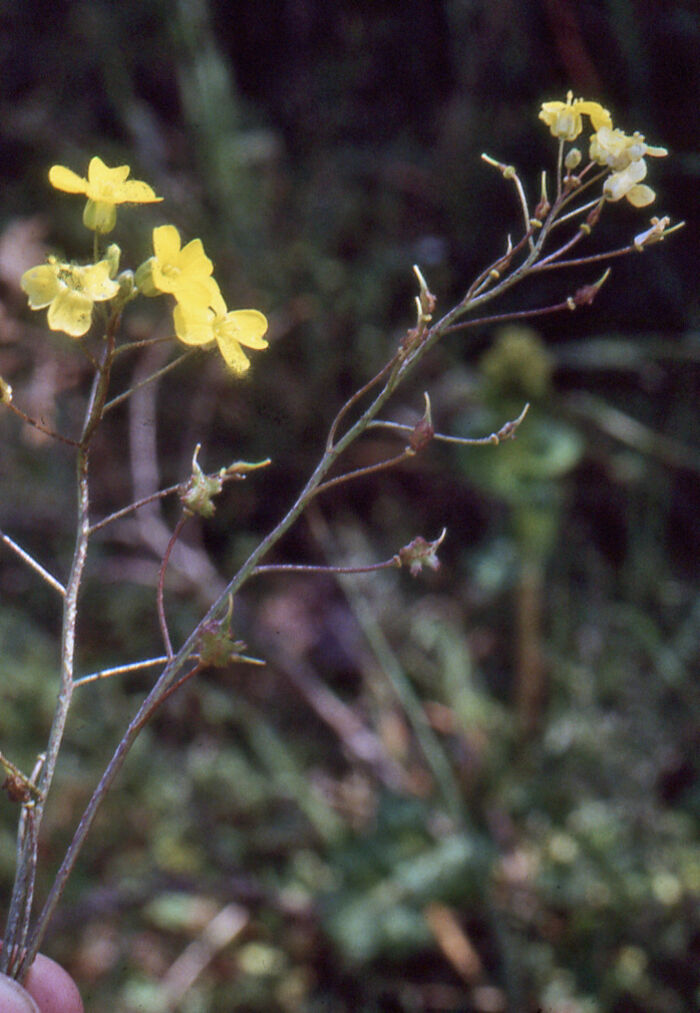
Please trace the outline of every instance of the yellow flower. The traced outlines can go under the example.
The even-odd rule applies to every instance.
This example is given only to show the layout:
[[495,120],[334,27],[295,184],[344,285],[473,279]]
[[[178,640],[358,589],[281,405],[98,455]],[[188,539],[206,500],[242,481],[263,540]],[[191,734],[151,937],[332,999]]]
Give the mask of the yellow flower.
[[640,185],[640,181],[645,178],[647,170],[646,164],[642,158],[630,163],[627,167],[620,171],[612,173],[605,181],[603,191],[606,197],[613,202],[617,201],[624,197],[635,207],[642,207],[652,203],[655,198],[655,192],[649,187],[645,185]]
[[51,256],[48,263],[30,269],[22,275],[21,286],[28,296],[31,308],[37,310],[48,307],[48,324],[51,329],[63,331],[76,339],[82,336],[91,328],[93,304],[113,298],[119,292],[119,284],[110,277],[111,263],[105,259],[93,265],[81,266],[61,262]]
[[591,137],[589,154],[592,161],[600,165],[607,165],[615,171],[625,170],[630,164],[643,158],[647,155],[654,157],[662,157],[668,154],[666,148],[649,146],[645,143],[643,135],[636,131],[633,135],[627,135],[621,130],[603,126]]
[[172,224],[153,229],[153,240],[154,256],[144,263],[136,272],[135,283],[144,295],[153,296],[162,293],[172,294],[184,306],[203,309],[208,308],[211,289],[213,265],[210,259],[206,256],[200,239],[192,240],[182,249],[179,231]]
[[266,317],[257,310],[246,310],[228,311],[217,285],[212,280],[210,288],[210,305],[206,307],[177,304],[174,311],[174,324],[177,337],[184,343],[190,345],[207,345],[215,341],[227,365],[240,376],[247,371],[250,363],[241,346],[256,349],[263,349],[269,346],[264,338],[268,325]]
[[543,103],[539,116],[550,129],[552,135],[563,140],[571,141],[578,137],[582,130],[582,113],[589,116],[593,126],[596,130],[603,126],[612,126],[611,114],[598,103],[581,99],[573,100],[573,92],[568,92],[566,103],[555,101]]
[[55,188],[68,193],[85,194],[88,199],[83,215],[83,221],[87,228],[102,234],[110,232],[116,224],[116,205],[124,203],[148,203],[161,201],[146,182],[127,179],[131,168],[127,165],[110,168],[98,157],[94,156],[89,163],[87,179],[81,177],[71,170],[61,165],[54,165],[49,171],[49,181]]

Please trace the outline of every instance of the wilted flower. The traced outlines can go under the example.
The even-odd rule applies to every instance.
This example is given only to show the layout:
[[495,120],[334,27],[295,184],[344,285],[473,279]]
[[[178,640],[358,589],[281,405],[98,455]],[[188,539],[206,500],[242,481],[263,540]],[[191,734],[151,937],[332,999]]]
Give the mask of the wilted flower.
[[665,231],[670,223],[670,219],[667,215],[660,219],[655,216],[650,219],[651,223],[651,227],[643,232],[634,237],[634,246],[639,252],[646,246],[662,240],[664,237]]
[[596,130],[605,125],[612,126],[611,114],[598,103],[581,99],[573,100],[573,93],[569,91],[566,103],[555,101],[543,103],[538,117],[545,122],[553,136],[563,140],[571,141],[578,137],[583,128],[582,121],[582,114],[589,115],[593,126]]
[[626,197],[631,204],[636,207],[642,207],[652,203],[655,198],[655,191],[646,185],[641,185],[640,181],[645,178],[647,171],[646,162],[642,159],[630,163],[623,171],[613,172],[605,181],[603,191],[607,198],[614,202]]
[[411,575],[415,577],[421,572],[424,566],[437,571],[440,565],[437,555],[437,550],[446,536],[446,529],[444,528],[439,537],[435,540],[430,542],[421,536],[416,537],[413,541],[400,549],[397,558],[400,566],[408,565]]
[[632,163],[641,159],[648,155],[654,157],[662,157],[668,155],[667,148],[650,146],[645,143],[643,135],[638,132],[628,136],[622,130],[604,126],[591,136],[589,153],[591,160],[601,165],[605,165],[616,171],[624,170]]

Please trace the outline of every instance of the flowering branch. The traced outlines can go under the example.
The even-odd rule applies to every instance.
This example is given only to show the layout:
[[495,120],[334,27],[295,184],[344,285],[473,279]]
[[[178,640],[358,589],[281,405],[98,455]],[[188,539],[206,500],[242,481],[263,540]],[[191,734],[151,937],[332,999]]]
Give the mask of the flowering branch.
[[[523,218],[523,233],[514,245],[509,236],[505,252],[477,275],[460,301],[436,321],[437,301],[417,265],[416,320],[386,364],[338,410],[329,430],[323,454],[292,506],[249,556],[179,648],[172,647],[165,614],[164,585],[169,556],[189,515],[212,516],[214,499],[229,479],[244,479],[248,472],[271,462],[238,462],[209,475],[203,472],[194,453],[190,480],[155,493],[90,523],[89,455],[93,437],[104,416],[145,384],[162,378],[198,347],[216,346],[232,373],[242,375],[251,365],[245,350],[266,349],[267,319],[256,309],[228,310],[200,240],[183,245],[176,227],[165,224],[152,230],[153,254],[135,271],[119,271],[120,249],[111,243],[99,260],[99,240],[115,227],[118,205],[160,201],[148,184],[129,178],[129,166],[110,168],[95,156],[85,178],[60,165],[52,167],[49,180],[58,190],[87,197],[82,221],[94,234],[93,264],[79,265],[54,258],[24,273],[21,282],[33,309],[47,309],[48,326],[80,342],[90,331],[94,318],[106,320],[103,349],[96,359],[87,344],[79,345],[96,369],[79,441],[57,435],[13,406],[11,386],[0,378],[0,399],[25,421],[76,450],[77,524],[71,569],[65,588],[9,537],[0,533],[0,539],[63,596],[60,684],[48,746],[28,784],[16,779],[17,791],[27,791],[18,833],[18,863],[0,964],[0,970],[21,978],[32,962],[100,804],[144,725],[172,693],[208,665],[263,661],[243,655],[244,645],[230,633],[234,597],[251,577],[277,572],[322,572],[349,575],[406,565],[414,577],[425,566],[435,569],[445,530],[433,542],[417,536],[388,561],[361,567],[321,567],[299,564],[262,564],[267,555],[320,493],[340,484],[396,466],[422,450],[433,439],[464,445],[496,445],[515,436],[530,406],[489,436],[469,440],[434,432],[428,395],[423,417],[412,427],[378,419],[386,404],[441,339],[465,328],[574,310],[593,302],[610,271],[563,300],[533,310],[476,316],[477,311],[538,271],[585,266],[647,248],[680,226],[658,217],[625,248],[582,257],[561,259],[589,236],[607,205],[625,198],[636,208],[650,204],[656,195],[645,183],[647,157],[664,157],[665,149],[646,145],[643,135],[614,130],[609,112],[597,103],[574,98],[570,92],[566,102],[545,102],[539,115],[558,142],[555,199],[550,203],[544,174],[539,202],[532,213],[516,168],[482,156],[515,186]],[[156,608],[166,652],[163,656],[74,678],[78,602],[90,536],[114,521],[177,490],[184,508],[162,558],[156,594]],[[38,836],[75,687],[116,674],[163,664],[162,671],[130,722],[84,812],[37,921],[30,931]],[[173,299],[174,336],[189,349],[144,380],[108,400],[112,364],[117,355],[146,343],[116,346],[116,329],[124,307],[138,295]],[[408,436],[404,451],[382,461],[329,478],[340,457],[371,427],[382,427]],[[395,671],[392,678],[451,811],[458,812],[460,800],[446,761],[435,745],[406,682]],[[551,252],[544,252],[554,230],[586,214],[573,235]],[[579,148],[568,146],[581,135],[585,116],[593,127],[586,164]],[[352,422],[351,414],[365,398],[369,402]],[[592,200],[587,197],[602,181],[602,193]]]

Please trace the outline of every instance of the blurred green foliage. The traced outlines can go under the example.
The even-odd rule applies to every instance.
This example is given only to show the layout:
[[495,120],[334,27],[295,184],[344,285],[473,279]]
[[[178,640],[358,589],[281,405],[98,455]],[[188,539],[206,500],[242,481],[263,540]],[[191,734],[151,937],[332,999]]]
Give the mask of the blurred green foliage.
[[[543,322],[541,330],[482,331],[444,343],[391,407],[390,418],[417,419],[428,388],[440,431],[485,436],[532,402],[516,441],[466,452],[432,446],[407,468],[329,493],[276,551],[278,562],[385,559],[413,537],[448,530],[440,571],[414,582],[395,573],[343,582],[267,577],[249,585],[234,610],[234,629],[268,665],[206,674],[174,696],[142,737],[97,821],[47,946],[77,976],[88,1010],[393,1011],[453,1010],[567,1013],[677,1013],[700,1004],[698,691],[698,347],[696,122],[698,11],[689,0],[645,8],[616,3],[316,2],[251,3],[59,1],[37,18],[34,4],[6,5],[1,12],[0,222],[1,372],[33,412],[68,430],[76,426],[88,376],[63,343],[25,310],[15,283],[25,266],[17,239],[30,217],[50,246],[81,257],[84,239],[74,204],[49,192],[45,172],[54,161],[82,170],[94,152],[153,184],[184,237],[202,236],[230,305],[257,305],[270,316],[272,346],[243,383],[229,380],[214,357],[200,357],[110,419],[94,460],[96,516],[126,503],[156,456],[162,484],[184,479],[197,441],[206,468],[272,455],[273,466],[222,497],[211,522],[188,535],[194,555],[173,564],[166,602],[176,641],[205,608],[214,579],[226,577],[281,514],[308,475],[338,405],[380,368],[412,321],[412,264],[418,261],[445,310],[518,227],[519,210],[507,185],[478,159],[482,150],[518,165],[532,192],[553,151],[536,117],[538,103],[572,90],[610,106],[616,119],[672,152],[654,171],[658,210],[690,225],[661,248],[618,261],[595,306]],[[45,740],[55,682],[58,612],[51,593],[4,548],[0,557],[0,749],[26,767]],[[83,605],[80,666],[85,672],[161,651],[153,608],[160,522],[173,523],[168,505],[148,530],[128,523],[95,543]],[[71,458],[2,417],[0,525],[62,579],[71,537]],[[146,672],[85,687],[78,697],[42,844],[41,896],[100,772],[151,678]],[[246,915],[173,1006],[164,1005],[165,974],[227,904]],[[143,259],[158,210],[121,215],[124,259]],[[592,278],[543,278],[499,308],[542,306]],[[640,228],[638,215],[617,206],[600,223],[595,249],[621,245]],[[2,893],[11,885],[16,809],[3,795],[0,813]],[[348,464],[370,464],[384,456],[384,438],[367,436]],[[132,339],[150,335],[158,317],[136,308],[124,323]]]

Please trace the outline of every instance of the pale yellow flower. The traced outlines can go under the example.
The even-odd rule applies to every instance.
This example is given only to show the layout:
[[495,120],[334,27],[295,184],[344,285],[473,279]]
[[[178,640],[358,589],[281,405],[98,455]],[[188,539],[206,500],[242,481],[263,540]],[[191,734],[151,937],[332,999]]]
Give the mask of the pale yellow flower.
[[131,168],[127,165],[109,168],[97,155],[90,160],[87,179],[81,177],[65,166],[55,165],[49,170],[49,182],[56,188],[65,192],[86,195],[88,199],[83,215],[83,221],[86,227],[101,234],[109,233],[116,225],[116,205],[123,203],[150,203],[160,201],[150,186],[142,181],[127,179]]
[[206,307],[177,304],[174,310],[174,324],[177,337],[186,345],[203,346],[215,342],[228,366],[236,373],[240,375],[246,372],[250,364],[241,346],[254,349],[265,349],[269,344],[263,337],[268,327],[267,318],[260,312],[252,309],[228,311],[216,283],[212,281],[210,291],[210,305]]
[[624,169],[618,172],[614,172],[604,181],[603,192],[608,199],[614,202],[625,197],[634,207],[642,207],[652,203],[655,198],[655,193],[649,186],[639,184],[646,177],[647,169],[646,164],[642,158],[631,163]]
[[643,135],[636,131],[633,135],[627,135],[621,130],[608,127],[602,127],[591,137],[589,153],[591,160],[600,165],[605,165],[617,172],[626,169],[630,164],[643,158],[647,155],[654,157],[662,157],[668,154],[666,148],[650,146],[645,143]]
[[605,125],[612,126],[611,114],[598,103],[581,99],[573,100],[573,93],[569,91],[566,103],[559,101],[555,101],[543,103],[538,117],[545,122],[553,136],[563,140],[573,141],[583,130],[582,115],[588,115],[595,130]]
[[153,240],[154,256],[147,261],[136,272],[135,283],[144,295],[152,296],[164,293],[171,294],[184,306],[204,309],[208,306],[211,287],[214,283],[212,278],[213,264],[204,252],[203,245],[200,239],[194,239],[182,248],[179,232],[174,225],[164,225],[153,230]]
[[77,339],[82,336],[90,329],[94,303],[111,299],[119,292],[119,284],[109,276],[112,266],[109,261],[103,260],[95,264],[83,266],[60,262],[55,257],[50,257],[48,263],[30,269],[22,275],[21,286],[28,296],[31,308],[37,310],[48,307],[48,324],[51,329],[62,331]]

